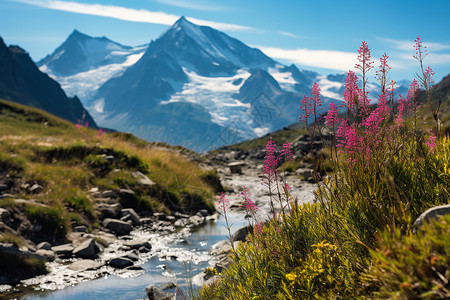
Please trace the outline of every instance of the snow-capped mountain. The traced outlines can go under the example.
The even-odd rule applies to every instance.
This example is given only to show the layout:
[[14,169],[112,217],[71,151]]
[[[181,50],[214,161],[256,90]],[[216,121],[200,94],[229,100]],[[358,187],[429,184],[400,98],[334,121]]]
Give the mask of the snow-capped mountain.
[[[194,25],[183,17],[147,47],[135,48],[126,47],[105,38],[92,38],[75,31],[53,54],[40,62],[42,70],[47,71],[59,81],[69,94],[76,91],[99,125],[133,133],[145,139],[163,141],[201,151],[262,135],[298,121],[300,99],[311,92],[312,83],[319,82],[326,107],[330,101],[341,102],[346,75],[342,74],[323,76],[315,72],[298,69],[295,65],[285,66],[273,60],[257,49],[249,47],[240,41],[210,27]],[[104,46],[94,47],[73,47],[85,49],[83,53],[90,53],[102,48],[101,55],[93,55],[88,59],[74,54],[76,67],[69,66],[65,71],[61,59],[70,53],[67,45],[87,44],[87,40]],[[375,92],[376,85],[370,85]]]
[[48,55],[37,63],[40,70],[46,73],[61,84],[62,87],[69,96],[77,96],[84,100],[89,99],[96,90],[105,82],[112,77],[119,76],[124,72],[126,68],[132,65],[141,58],[148,45],[133,47],[122,45],[105,37],[92,37],[78,31],[74,30],[64,42],[52,54]]

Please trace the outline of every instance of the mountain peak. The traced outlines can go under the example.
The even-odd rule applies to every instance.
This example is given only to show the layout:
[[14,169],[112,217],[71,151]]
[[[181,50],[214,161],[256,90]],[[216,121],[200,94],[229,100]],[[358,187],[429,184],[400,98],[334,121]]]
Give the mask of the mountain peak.
[[88,39],[92,38],[92,37],[81,32],[76,29],[74,29],[67,39],[68,40],[77,39],[75,40],[82,39]]

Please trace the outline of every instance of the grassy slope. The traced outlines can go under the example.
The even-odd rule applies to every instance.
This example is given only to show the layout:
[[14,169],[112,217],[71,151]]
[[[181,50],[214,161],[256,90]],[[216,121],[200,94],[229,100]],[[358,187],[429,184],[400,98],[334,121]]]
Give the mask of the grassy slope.
[[[131,205],[141,210],[151,211],[178,208],[185,211],[194,211],[200,208],[213,209],[212,200],[215,191],[201,179],[206,173],[199,166],[186,158],[179,150],[145,142],[129,134],[117,133],[100,134],[94,130],[86,128],[76,128],[73,124],[42,111],[0,99],[0,178],[14,178],[13,192],[14,198],[33,199],[50,207],[44,209],[29,205],[24,209],[32,222],[45,215],[48,222],[52,223],[62,234],[73,226],[79,224],[95,226],[97,221],[95,206],[87,191],[95,186],[103,190],[125,188],[132,188],[136,193],[138,202]],[[151,188],[140,185],[130,173],[140,171],[157,184]],[[35,182],[43,186],[42,192],[32,194],[24,188],[24,184],[33,185]],[[102,154],[113,155],[115,159],[113,163],[109,163]],[[11,200],[2,200],[0,206],[12,205]]]

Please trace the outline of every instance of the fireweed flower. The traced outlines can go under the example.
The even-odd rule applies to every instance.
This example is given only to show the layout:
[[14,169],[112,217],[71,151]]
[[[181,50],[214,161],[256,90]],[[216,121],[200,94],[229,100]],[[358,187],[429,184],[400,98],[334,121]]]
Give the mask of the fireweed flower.
[[339,121],[338,114],[338,110],[336,105],[332,102],[331,102],[329,106],[329,109],[326,116],[325,117],[325,125],[333,128]]
[[257,205],[251,200],[251,193],[249,189],[245,187],[244,187],[243,191],[237,196],[241,198],[242,198],[244,202],[242,206],[246,212],[246,214],[252,214],[254,215],[258,209]]
[[362,92],[358,86],[358,79],[354,72],[353,71],[349,71],[345,82],[345,89],[343,95],[344,101],[346,104],[348,110],[348,114],[356,109],[357,104],[359,101],[360,96],[361,98]]
[[230,203],[228,199],[226,199],[224,194],[222,193],[221,192],[218,208],[219,210],[223,210],[225,212],[230,205]]
[[288,141],[281,147],[283,148],[281,152],[283,156],[285,161],[292,161],[293,159],[293,153],[291,148],[292,144],[292,143]]
[[427,142],[426,141],[426,145],[430,148],[430,152],[433,152],[436,146],[436,137],[433,132],[430,132],[430,135]]
[[274,141],[270,139],[267,143],[266,148],[266,154],[263,166],[263,174],[267,174],[266,175],[275,177],[277,173],[276,169],[278,166],[278,160],[276,157],[276,145]]

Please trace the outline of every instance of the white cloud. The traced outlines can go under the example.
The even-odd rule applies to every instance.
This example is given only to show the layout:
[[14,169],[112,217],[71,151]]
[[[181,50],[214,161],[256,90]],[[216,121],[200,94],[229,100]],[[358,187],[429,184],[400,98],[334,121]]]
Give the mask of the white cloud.
[[[166,25],[172,25],[180,16],[175,15],[162,12],[155,12],[142,9],[134,9],[117,6],[97,4],[92,4],[73,2],[69,2],[54,0],[16,0],[16,1],[50,9],[70,12],[84,14],[100,16],[113,18],[121,20],[136,22],[150,23]],[[255,31],[255,29],[251,27],[225,23],[215,22],[191,18],[187,17],[188,20],[197,24],[200,25],[212,26],[219,30],[238,31]]]
[[[394,48],[399,50],[411,52],[415,52],[415,48],[414,47],[415,43],[410,41],[399,40],[395,40],[387,38],[386,38],[381,39],[390,44],[394,47]],[[432,43],[434,42],[429,43],[425,41],[423,41],[423,45],[426,46],[428,51],[441,51],[450,50],[450,45],[448,45],[440,43]]]
[[157,2],[168,5],[177,7],[203,11],[219,11],[226,10],[227,8],[223,6],[215,4],[209,4],[203,1],[196,1],[172,0],[156,0]]
[[338,70],[341,71],[347,71],[353,69],[357,61],[357,54],[352,52],[346,52],[330,50],[295,49],[285,49],[270,47],[257,47],[262,51],[269,56],[276,59],[283,59],[306,66]]
[[279,31],[280,34],[288,37],[296,38],[300,38],[300,36],[298,36],[289,32],[281,31]]

